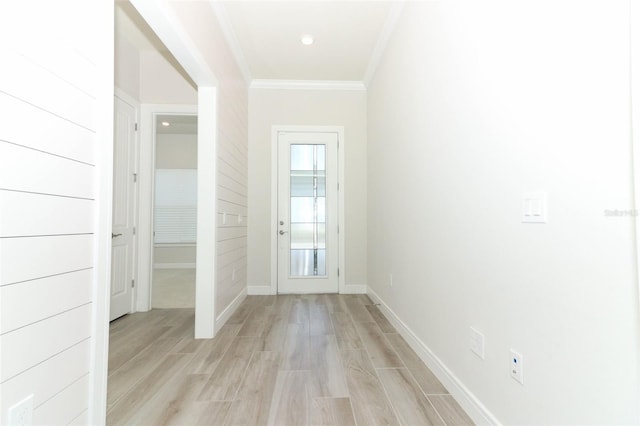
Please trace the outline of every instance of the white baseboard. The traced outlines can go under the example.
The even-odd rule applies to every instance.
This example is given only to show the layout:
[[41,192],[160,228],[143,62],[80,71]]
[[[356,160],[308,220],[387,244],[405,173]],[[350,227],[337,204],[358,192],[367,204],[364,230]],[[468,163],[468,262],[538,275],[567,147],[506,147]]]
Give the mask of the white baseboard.
[[247,290],[245,287],[234,299],[221,313],[216,319],[214,328],[216,334],[220,329],[237,309],[247,296]]
[[345,294],[367,294],[367,285],[347,284],[344,287],[344,291],[340,293]]
[[391,310],[373,290],[369,286],[368,294],[375,304],[379,304],[381,310],[385,316],[402,336],[406,340],[409,345],[449,391],[450,393],[472,419],[477,424],[499,425],[501,424],[498,420],[480,401],[429,348],[400,318],[396,313]]
[[196,263],[154,263],[153,267],[155,268],[153,269],[195,269],[196,267]]
[[249,285],[247,288],[247,294],[250,295],[272,295],[276,294],[271,287],[272,286],[258,285]]
[[[249,285],[247,288],[247,295],[273,295],[278,293],[271,286],[263,285]],[[340,294],[367,294],[367,285],[356,285],[350,284],[346,285],[344,291]]]

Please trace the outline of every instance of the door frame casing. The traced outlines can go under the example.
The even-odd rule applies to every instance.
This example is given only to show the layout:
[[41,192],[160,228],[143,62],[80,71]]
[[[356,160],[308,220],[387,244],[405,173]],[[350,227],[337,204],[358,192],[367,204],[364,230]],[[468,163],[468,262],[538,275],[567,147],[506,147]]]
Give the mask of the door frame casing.
[[[123,102],[131,106],[134,110],[134,122],[138,125],[138,129],[134,131],[134,163],[133,167],[135,175],[139,175],[140,161],[140,149],[141,143],[139,122],[140,124],[141,108],[140,103],[133,97],[117,87],[114,87],[114,111],[116,103],[115,98],[119,98]],[[131,270],[131,274],[137,285],[138,282],[138,265],[139,241],[137,232],[134,232],[132,237]],[[137,180],[133,185],[133,199],[131,207],[132,223],[133,228],[137,231],[139,227],[139,198],[140,194]],[[131,292],[130,306],[129,313],[136,313],[137,301],[137,290],[135,287]]]
[[155,191],[155,164],[156,146],[155,117],[159,115],[198,115],[198,105],[172,104],[146,104],[141,104],[140,127],[138,190],[138,226],[137,231],[138,243],[137,247],[138,263],[136,282],[136,311],[147,311],[151,309],[153,265],[153,234]]
[[336,133],[338,137],[338,195],[338,263],[339,272],[338,279],[338,290],[339,294],[346,293],[345,284],[345,251],[344,188],[344,151],[345,143],[343,126],[311,126],[289,125],[273,125],[271,135],[271,230],[271,273],[270,294],[278,294],[278,226],[277,222],[278,214],[278,133],[283,132]]

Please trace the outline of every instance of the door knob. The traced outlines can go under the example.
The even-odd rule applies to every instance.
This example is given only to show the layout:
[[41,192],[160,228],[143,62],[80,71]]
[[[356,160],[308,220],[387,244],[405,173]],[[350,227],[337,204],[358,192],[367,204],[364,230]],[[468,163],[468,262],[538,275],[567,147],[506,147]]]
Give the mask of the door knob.
[[283,234],[287,233],[287,231],[281,230],[279,232],[280,235],[285,235]]
[[112,233],[111,237],[113,238],[123,235],[120,233],[116,234]]

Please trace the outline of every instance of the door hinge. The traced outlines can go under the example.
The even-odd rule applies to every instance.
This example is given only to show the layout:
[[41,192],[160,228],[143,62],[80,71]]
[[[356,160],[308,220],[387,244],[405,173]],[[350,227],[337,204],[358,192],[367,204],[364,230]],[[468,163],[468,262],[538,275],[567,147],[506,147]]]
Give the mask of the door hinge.
[[138,131],[138,123],[134,123],[134,131]]
[[136,235],[136,227],[133,227],[133,235]]
[[131,288],[134,288],[135,286],[135,282],[134,278],[131,282]]
[[133,182],[136,183],[137,183],[137,173],[133,173]]

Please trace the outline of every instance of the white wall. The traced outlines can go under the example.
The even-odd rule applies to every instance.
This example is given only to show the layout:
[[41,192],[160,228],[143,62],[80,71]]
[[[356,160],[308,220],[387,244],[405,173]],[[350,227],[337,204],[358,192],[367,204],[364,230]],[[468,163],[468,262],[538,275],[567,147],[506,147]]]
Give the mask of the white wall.
[[[604,210],[633,208],[629,94],[629,2],[563,0],[534,2],[485,1],[407,3],[368,93],[368,275],[370,288],[440,360],[439,372],[444,365],[457,380],[503,424],[639,424],[639,315],[632,217],[605,217]],[[522,193],[546,190],[549,203],[548,224],[524,224],[520,221]],[[509,377],[509,348],[524,354],[524,387]],[[469,326],[485,334],[487,355],[483,361],[469,351]],[[462,387],[450,390],[466,401]],[[389,273],[393,273],[393,287],[387,287]]]
[[176,61],[167,53],[164,54],[171,59],[170,61],[160,52],[153,50],[140,51],[139,63],[140,61],[140,73],[139,94],[141,103],[158,104],[185,104],[192,105],[197,103],[197,91],[194,84]]
[[0,128],[0,331],[0,423],[8,424],[7,409],[29,395],[33,395],[33,424],[93,424],[103,419],[106,396],[106,346],[109,274],[111,199],[111,177],[113,142],[113,6],[104,2],[66,1],[53,4],[48,2],[1,2],[0,7],[0,51],[4,60],[0,72],[0,111],[3,118]]
[[140,100],[140,56],[138,50],[127,40],[121,35],[115,36],[115,46],[114,63],[115,61],[114,74],[115,86],[123,91],[136,100]]
[[366,236],[366,95],[365,91],[260,89],[250,89],[249,106],[249,249],[248,284],[253,287],[270,287],[271,279],[270,251],[271,247],[271,129],[273,125],[326,125],[345,126],[345,180],[343,189],[345,193],[345,224],[340,228],[345,234],[346,285],[365,285],[367,281]]
[[193,134],[156,134],[156,169],[197,169],[197,135]]

